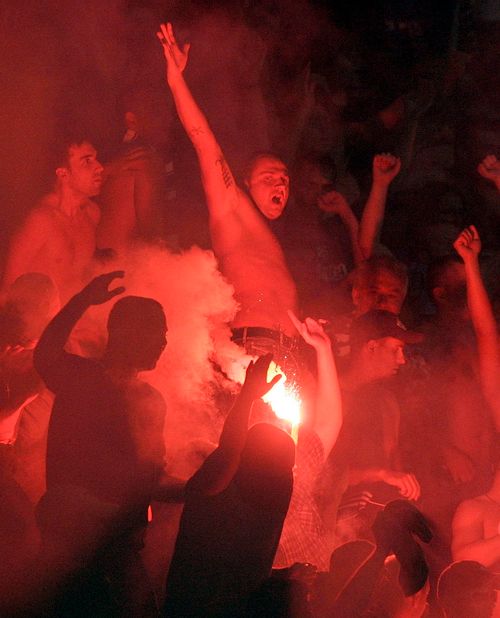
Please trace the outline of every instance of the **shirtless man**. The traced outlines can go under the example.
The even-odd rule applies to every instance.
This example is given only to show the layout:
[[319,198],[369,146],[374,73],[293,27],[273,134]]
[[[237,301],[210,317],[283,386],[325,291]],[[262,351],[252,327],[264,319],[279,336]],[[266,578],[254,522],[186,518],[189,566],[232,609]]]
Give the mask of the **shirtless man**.
[[[500,389],[498,385],[500,373],[500,355],[498,345],[498,334],[494,315],[480,274],[478,258],[481,248],[481,242],[477,230],[473,225],[462,232],[455,242],[454,247],[464,261],[467,286],[467,297],[469,310],[477,341],[479,373],[482,392],[492,415],[492,420],[497,432],[500,428]],[[497,452],[496,471],[491,487],[484,494],[465,501],[460,504],[454,516],[452,530],[453,539],[452,544],[453,559],[458,560],[474,560],[493,570],[500,570],[500,464]],[[500,603],[497,608],[500,616]]]
[[172,93],[180,120],[197,153],[201,169],[202,179],[208,205],[210,230],[213,247],[223,273],[233,285],[240,309],[233,322],[233,329],[245,329],[245,335],[253,336],[252,329],[266,330],[290,337],[296,333],[287,313],[288,309],[296,310],[297,299],[295,285],[288,270],[282,250],[267,221],[277,219],[282,213],[289,197],[289,177],[286,165],[273,154],[263,154],[254,158],[247,172],[245,182],[247,193],[238,187],[215,137],[205,117],[194,100],[183,76],[188,58],[189,44],[179,47],[175,39],[171,24],[162,25],[158,36],[163,46],[167,68],[167,81]]
[[495,571],[500,571],[500,463],[498,463],[493,483],[489,491],[484,494],[465,501],[460,504],[454,516],[452,528],[452,551],[454,560],[474,560]]
[[30,213],[20,229],[12,239],[7,260],[2,286],[5,290],[17,277],[28,272],[39,272],[50,276],[57,286],[63,303],[79,289],[85,281],[87,268],[95,253],[95,234],[100,215],[98,206],[90,199],[98,194],[101,188],[103,167],[97,159],[96,149],[87,141],[75,139],[66,142],[61,150],[55,171],[56,177],[55,187]]

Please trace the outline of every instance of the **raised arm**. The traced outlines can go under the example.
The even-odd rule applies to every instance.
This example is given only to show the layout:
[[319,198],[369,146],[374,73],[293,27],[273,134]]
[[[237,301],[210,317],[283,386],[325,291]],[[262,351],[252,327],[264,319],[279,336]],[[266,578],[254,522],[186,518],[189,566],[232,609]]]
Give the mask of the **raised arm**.
[[469,226],[458,236],[453,246],[464,262],[466,278],[468,306],[477,341],[480,376],[483,393],[491,409],[496,429],[500,432],[500,354],[497,328],[491,304],[484,286],[479,265],[479,254],[481,250],[481,241],[477,229],[473,226]]
[[290,318],[305,341],[315,349],[317,362],[317,376],[315,404],[314,430],[322,442],[325,460],[327,458],[337,439],[342,423],[342,404],[336,366],[329,337],[318,322],[310,318],[306,318],[305,322],[300,322],[292,311],[288,311]]
[[375,156],[373,162],[373,174],[372,185],[370,193],[362,215],[359,231],[359,245],[364,259],[370,258],[373,253],[374,245],[378,240],[383,222],[388,191],[390,184],[400,171],[401,165],[400,159],[388,153]]
[[238,468],[241,454],[245,445],[247,435],[249,415],[251,410],[252,403],[267,393],[279,380],[281,376],[277,375],[271,381],[267,383],[267,374],[272,355],[268,354],[259,358],[248,365],[245,381],[238,397],[225,420],[218,447],[207,459],[202,466],[188,482],[187,492],[199,492],[208,495],[215,495],[227,488]]
[[359,223],[351,208],[342,194],[336,191],[331,191],[319,197],[318,204],[320,209],[326,212],[338,215],[345,226],[349,234],[354,262],[356,265],[363,261],[364,257],[359,244]]
[[181,122],[196,151],[200,165],[203,184],[211,217],[221,218],[235,208],[239,191],[219,145],[211,129],[205,116],[194,99],[190,90],[183,76],[183,72],[187,64],[190,44],[185,44],[182,49],[178,45],[174,36],[172,24],[161,24],[161,30],[157,35],[163,46],[167,69],[167,82],[171,90],[176,108]]
[[125,276],[123,271],[114,271],[95,278],[69,301],[51,321],[44,331],[34,352],[34,366],[42,378],[52,390],[57,389],[65,380],[66,373],[61,370],[63,366],[73,356],[64,351],[64,347],[74,326],[86,310],[92,305],[103,304],[124,291],[122,286],[109,290],[109,286],[114,279]]

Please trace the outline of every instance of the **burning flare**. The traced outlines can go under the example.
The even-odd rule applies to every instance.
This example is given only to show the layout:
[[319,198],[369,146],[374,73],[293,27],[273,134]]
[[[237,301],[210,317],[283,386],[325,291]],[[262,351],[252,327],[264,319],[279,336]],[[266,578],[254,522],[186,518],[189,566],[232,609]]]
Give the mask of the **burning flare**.
[[278,365],[273,360],[270,364],[267,377],[268,381],[278,374],[282,376],[281,380],[265,395],[262,397],[263,401],[269,405],[277,417],[291,423],[291,435],[295,442],[297,441],[298,428],[301,421],[301,402],[298,395],[297,387],[287,383],[286,376]]

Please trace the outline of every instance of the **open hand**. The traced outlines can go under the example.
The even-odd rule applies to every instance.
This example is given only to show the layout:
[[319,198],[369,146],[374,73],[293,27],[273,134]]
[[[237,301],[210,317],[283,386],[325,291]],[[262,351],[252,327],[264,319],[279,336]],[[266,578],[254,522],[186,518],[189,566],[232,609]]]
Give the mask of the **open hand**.
[[166,61],[167,61],[167,78],[183,72],[187,64],[190,46],[189,43],[184,44],[182,49],[178,46],[173,31],[172,23],[170,23],[160,25],[160,32],[157,32],[157,36],[162,44]]
[[471,258],[478,256],[481,250],[481,241],[476,227],[472,225],[462,231],[453,244],[454,247],[457,252],[464,261],[464,262]]
[[124,277],[124,271],[115,271],[103,274],[96,277],[86,286],[82,290],[79,295],[84,298],[89,305],[98,305],[107,302],[117,295],[122,294],[125,290],[125,286],[120,286],[110,290],[109,287],[114,279]]
[[267,380],[267,376],[270,363],[272,359],[272,354],[267,354],[260,357],[255,361],[251,361],[247,367],[245,381],[242,388],[242,391],[250,395],[252,399],[259,399],[271,390],[274,385],[281,379],[281,374],[275,375],[269,383]]
[[401,168],[401,160],[389,153],[381,153],[383,154],[376,155],[373,160],[373,182],[387,186],[388,186],[397,175]]

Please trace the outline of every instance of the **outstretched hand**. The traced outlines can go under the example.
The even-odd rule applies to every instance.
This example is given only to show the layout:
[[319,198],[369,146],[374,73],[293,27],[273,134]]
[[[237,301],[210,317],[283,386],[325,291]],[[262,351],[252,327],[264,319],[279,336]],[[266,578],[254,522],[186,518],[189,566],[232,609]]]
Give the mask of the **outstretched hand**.
[[86,301],[88,305],[98,305],[107,302],[117,295],[122,294],[125,290],[124,286],[117,287],[110,290],[109,287],[115,278],[124,278],[124,271],[113,271],[95,277],[88,285],[84,287],[80,293],[80,297],[83,297]]
[[477,169],[478,173],[483,177],[495,183],[500,188],[500,162],[495,155],[491,155],[486,156],[478,166]]
[[329,337],[324,330],[322,325],[317,321],[311,318],[306,318],[302,323],[291,310],[288,310],[289,317],[299,333],[305,341],[317,350],[331,347],[331,342]]
[[272,354],[267,354],[260,357],[255,361],[251,361],[247,368],[246,373],[245,381],[242,388],[242,392],[251,396],[252,399],[259,399],[271,390],[274,385],[281,379],[281,374],[275,375],[269,383],[267,380],[268,369],[272,359]]
[[373,182],[387,186],[388,186],[398,174],[401,168],[401,160],[389,153],[381,153],[383,154],[376,155],[373,160]]
[[475,226],[472,225],[462,231],[453,244],[456,251],[465,262],[470,259],[478,256],[481,250],[481,242],[478,231]]
[[166,24],[161,24],[159,33],[157,31],[157,36],[162,44],[165,58],[167,63],[167,77],[171,77],[177,74],[181,74],[184,70],[187,64],[190,46],[189,43],[184,44],[181,49],[177,43],[173,32],[173,28],[171,22]]

